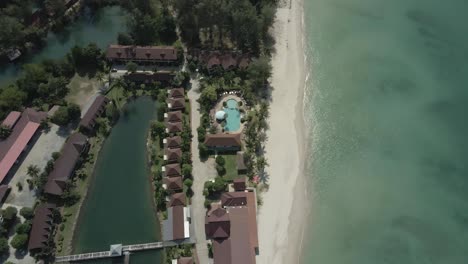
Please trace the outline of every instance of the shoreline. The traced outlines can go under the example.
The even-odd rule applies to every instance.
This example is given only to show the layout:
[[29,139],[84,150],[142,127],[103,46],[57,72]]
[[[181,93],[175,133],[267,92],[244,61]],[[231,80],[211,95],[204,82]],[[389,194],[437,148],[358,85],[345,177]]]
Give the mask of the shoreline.
[[[302,252],[303,234],[305,230],[305,222],[309,214],[306,205],[306,180],[304,176],[304,159],[307,148],[303,145],[306,141],[303,102],[307,70],[305,62],[305,52],[303,48],[303,0],[292,0],[290,5],[277,9],[274,31],[276,53],[272,57],[273,74],[271,84],[273,88],[269,122],[268,139],[265,147],[267,159],[270,165],[266,170],[269,176],[268,182],[269,186],[268,191],[262,195],[264,202],[259,211],[259,243],[260,252],[257,258],[258,263],[299,263]],[[294,224],[289,220],[294,218]]]

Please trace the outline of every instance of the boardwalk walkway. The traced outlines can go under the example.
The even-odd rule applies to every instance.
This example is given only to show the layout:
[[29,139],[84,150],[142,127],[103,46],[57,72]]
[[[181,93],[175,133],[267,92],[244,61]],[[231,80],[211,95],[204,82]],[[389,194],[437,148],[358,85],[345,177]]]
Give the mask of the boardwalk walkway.
[[[128,245],[122,246],[122,251],[125,255],[131,252],[147,250],[156,249],[178,245],[183,244],[192,244],[195,242],[189,239],[188,239],[181,242],[166,241],[162,242],[156,242],[140,244]],[[84,253],[75,255],[61,256],[56,258],[55,261],[57,263],[62,263],[67,262],[87,260],[114,257],[119,257],[123,255],[114,253],[113,255],[111,251],[104,251],[100,252]]]

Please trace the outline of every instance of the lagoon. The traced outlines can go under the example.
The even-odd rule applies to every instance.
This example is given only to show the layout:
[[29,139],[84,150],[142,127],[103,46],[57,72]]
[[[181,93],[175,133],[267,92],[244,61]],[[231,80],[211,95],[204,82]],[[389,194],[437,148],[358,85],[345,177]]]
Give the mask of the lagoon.
[[45,59],[59,59],[64,57],[74,45],[85,45],[95,42],[99,48],[104,48],[108,45],[117,41],[118,32],[126,32],[126,11],[117,6],[103,8],[92,14],[86,7],[82,14],[77,20],[73,22],[62,32],[58,34],[49,31],[46,41],[46,46],[38,52],[27,58],[21,58],[19,62],[8,64],[0,68],[0,85],[4,85],[15,80],[19,74],[23,63],[39,62]]
[[[155,118],[156,110],[156,103],[147,97],[143,97],[128,103],[118,122],[113,128],[111,134],[106,140],[97,162],[88,195],[82,208],[75,233],[73,244],[74,253],[81,253],[108,250],[111,244],[133,244],[160,241],[160,230],[152,197],[151,182],[149,171],[147,164],[146,145],[147,134],[150,127],[150,121]],[[161,263],[161,250],[131,254],[131,264]],[[116,258],[107,260],[91,261],[85,263],[116,263]]]

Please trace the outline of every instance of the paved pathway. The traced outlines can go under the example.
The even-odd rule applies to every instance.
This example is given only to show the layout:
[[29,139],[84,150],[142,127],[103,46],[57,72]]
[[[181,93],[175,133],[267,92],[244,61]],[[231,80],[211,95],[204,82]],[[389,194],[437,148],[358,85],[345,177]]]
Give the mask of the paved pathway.
[[192,144],[193,176],[194,177],[193,186],[194,195],[192,199],[192,220],[195,231],[196,245],[196,250],[199,261],[200,264],[207,264],[212,262],[208,257],[208,251],[204,225],[205,221],[206,209],[204,206],[205,199],[203,195],[204,183],[207,181],[216,177],[216,172],[213,159],[210,159],[204,162],[201,161],[198,154],[198,136],[197,129],[200,124],[199,102],[198,104],[197,100],[199,97],[198,89],[199,85],[198,81],[192,79],[192,89],[187,93],[191,101],[191,109],[192,117],[191,124],[193,137]]

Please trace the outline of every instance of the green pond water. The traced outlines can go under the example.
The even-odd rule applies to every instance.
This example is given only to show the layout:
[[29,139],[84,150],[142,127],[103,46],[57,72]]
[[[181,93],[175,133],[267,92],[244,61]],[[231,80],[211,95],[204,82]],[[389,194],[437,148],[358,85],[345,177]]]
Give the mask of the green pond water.
[[[87,198],[82,209],[73,243],[74,253],[79,253],[109,250],[110,244],[133,244],[160,241],[160,230],[156,215],[156,211],[153,205],[151,185],[146,157],[146,142],[151,120],[155,118],[156,110],[156,103],[146,96],[126,104],[125,112],[113,128],[103,147],[97,162]],[[161,263],[161,251],[149,251],[131,254],[131,264]],[[113,259],[85,262],[88,263],[121,263],[123,258]]]
[[74,45],[86,45],[93,42],[97,44],[101,49],[112,43],[116,43],[119,32],[126,32],[126,13],[120,7],[114,6],[112,7],[105,7],[99,10],[95,13],[91,13],[85,9],[80,17],[76,21],[71,23],[64,31],[58,34],[49,32],[46,42],[46,46],[38,52],[27,58],[21,56],[20,62],[12,63],[0,67],[0,86],[15,80],[21,70],[22,63],[39,62],[44,59],[59,59],[64,57]]
[[468,1],[464,0],[305,0],[305,41],[311,74],[307,84],[305,99],[305,116],[309,129],[311,153],[307,158],[307,179],[311,182],[310,201],[311,214],[305,239],[303,263],[326,264],[468,264],[468,103],[468,25],[467,21]]

